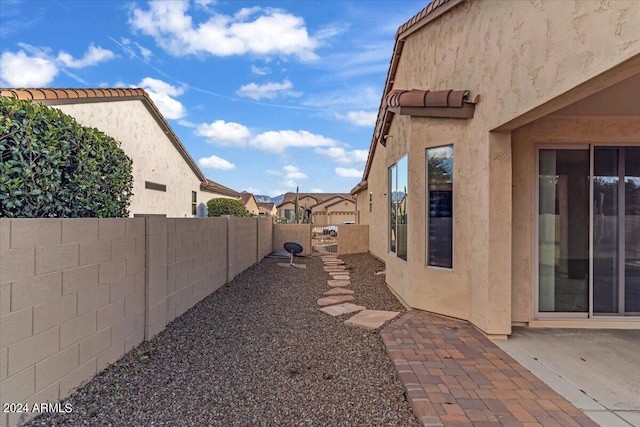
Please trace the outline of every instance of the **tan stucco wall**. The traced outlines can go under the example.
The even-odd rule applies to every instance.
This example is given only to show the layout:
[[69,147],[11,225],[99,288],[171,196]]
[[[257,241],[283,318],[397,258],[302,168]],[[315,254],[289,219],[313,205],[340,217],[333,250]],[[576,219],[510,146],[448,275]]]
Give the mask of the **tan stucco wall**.
[[535,243],[534,225],[536,220],[534,191],[537,184],[535,159],[537,144],[561,144],[557,146],[569,146],[581,143],[604,145],[629,144],[640,145],[640,117],[557,117],[549,116],[534,122],[515,131],[512,136],[513,158],[513,227],[512,318],[515,323],[528,322],[533,319],[534,308],[533,297],[535,290],[534,273],[537,268],[533,263]]
[[308,255],[312,253],[311,234],[311,224],[274,224],[273,229],[273,251],[278,252],[284,252],[284,243],[291,241],[296,241],[302,245],[304,255]]
[[[370,251],[386,260],[387,283],[411,306],[468,320],[487,333],[502,335],[511,332],[512,232],[512,146],[510,133],[490,132],[496,128],[507,129],[519,120],[533,120],[627,77],[639,69],[640,35],[636,27],[640,19],[640,3],[633,1],[603,2],[589,1],[527,2],[485,0],[463,3],[408,37],[405,42],[393,87],[397,89],[465,89],[481,96],[472,120],[459,120],[395,116],[383,155],[379,144],[368,177],[369,190],[378,193],[387,193],[387,167],[409,152],[409,220],[408,263],[387,253],[388,225],[388,197],[369,219],[370,224],[385,224],[382,230],[370,229]],[[425,267],[425,148],[454,143],[454,265],[452,270]],[[616,72],[593,78],[627,60]]]
[[[192,190],[198,193],[198,203],[207,201],[218,195],[200,191],[200,180],[186,162],[140,100],[76,104],[53,105],[55,107],[72,116],[81,124],[97,128],[121,142],[123,150],[133,161],[133,175],[134,181],[132,201],[130,207],[130,216],[137,214],[164,214],[168,217],[192,217]],[[166,185],[166,192],[145,189],[145,181]]]
[[253,215],[258,217],[260,210],[255,200],[255,198],[251,197],[245,206],[245,209]]
[[369,248],[369,225],[356,225],[352,224],[350,225],[338,225],[338,251],[340,255],[363,253],[367,253]]

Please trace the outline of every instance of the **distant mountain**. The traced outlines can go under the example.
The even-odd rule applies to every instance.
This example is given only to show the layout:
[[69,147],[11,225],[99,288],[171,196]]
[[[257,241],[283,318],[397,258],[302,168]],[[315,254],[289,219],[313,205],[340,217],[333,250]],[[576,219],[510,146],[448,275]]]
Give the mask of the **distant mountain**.
[[278,206],[282,201],[284,197],[284,193],[275,197],[271,197],[266,195],[254,195],[255,198],[258,203],[274,203]]

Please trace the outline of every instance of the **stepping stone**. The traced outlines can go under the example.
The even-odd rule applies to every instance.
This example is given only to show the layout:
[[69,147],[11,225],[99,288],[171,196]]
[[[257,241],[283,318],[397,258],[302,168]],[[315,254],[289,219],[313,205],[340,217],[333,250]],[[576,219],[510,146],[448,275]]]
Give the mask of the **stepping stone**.
[[324,295],[332,295],[349,294],[353,294],[354,292],[355,291],[351,290],[339,287],[336,287],[324,293]]
[[350,276],[348,275],[332,275],[332,279],[337,280],[350,280]]
[[352,296],[350,295],[339,295],[337,296],[333,296],[321,298],[317,300],[317,304],[323,306],[328,305],[332,305],[344,302],[353,300],[356,299]]
[[336,316],[366,309],[366,307],[357,305],[350,303],[343,303],[345,304],[334,305],[322,308],[320,310],[332,316]]
[[332,280],[327,280],[327,284],[331,287],[337,287],[348,286],[350,285],[350,281],[349,280],[341,279],[336,279]]
[[346,271],[346,267],[343,265],[341,266],[327,266],[323,267],[324,271],[328,271],[326,272],[333,271]]
[[324,261],[324,265],[327,266],[344,265],[344,261],[340,260],[332,260],[330,261]]
[[382,326],[385,322],[394,318],[399,314],[399,312],[378,310],[364,310],[345,321],[345,325],[361,327],[370,330],[375,330]]

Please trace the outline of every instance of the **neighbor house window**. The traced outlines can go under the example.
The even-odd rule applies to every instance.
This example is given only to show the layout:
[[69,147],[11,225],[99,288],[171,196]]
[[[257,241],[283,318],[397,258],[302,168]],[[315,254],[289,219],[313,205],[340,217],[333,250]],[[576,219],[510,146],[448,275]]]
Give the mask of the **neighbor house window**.
[[197,215],[197,193],[196,191],[192,191],[192,215]]
[[427,189],[427,265],[448,268],[452,268],[453,224],[453,145],[426,149]]
[[369,213],[372,213],[373,197],[373,193],[371,192],[369,192]]
[[397,257],[407,261],[407,197],[408,175],[408,167],[407,156],[404,156],[389,168],[389,204],[390,208],[389,217],[389,248],[390,252],[395,253]]

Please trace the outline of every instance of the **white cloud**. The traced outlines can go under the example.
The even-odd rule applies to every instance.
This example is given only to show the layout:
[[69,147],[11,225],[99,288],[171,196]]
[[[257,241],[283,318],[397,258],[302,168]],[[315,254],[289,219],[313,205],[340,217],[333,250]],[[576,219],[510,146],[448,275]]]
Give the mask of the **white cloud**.
[[337,145],[337,141],[320,135],[316,135],[306,131],[280,130],[282,131],[268,131],[258,135],[251,140],[252,145],[269,152],[278,153],[283,153],[289,147],[314,147],[333,146]]
[[280,189],[276,189],[272,191],[267,194],[271,197],[275,197],[283,194],[285,191]]
[[[342,111],[359,110],[365,110],[373,105],[378,106],[381,98],[381,89],[377,86],[361,86],[353,87],[350,91],[338,90],[330,92],[324,92],[320,95],[310,96],[305,100],[304,105],[307,106],[325,109],[338,109]],[[355,92],[359,96],[352,96]]]
[[157,44],[175,56],[194,55],[206,53],[217,56],[243,55],[248,54],[264,56],[293,56],[303,61],[310,61],[318,58],[314,51],[321,42],[309,34],[303,19],[279,9],[254,7],[242,9],[233,16],[214,13],[205,22],[193,22],[192,16],[188,14],[189,2],[179,2],[155,1],[150,3],[147,10],[136,8],[132,10],[129,20],[130,25],[135,29],[154,38]]
[[267,170],[264,171],[269,175],[274,176],[282,176],[282,172],[267,169]]
[[223,120],[218,120],[208,124],[202,124],[196,127],[196,135],[205,137],[208,141],[219,145],[232,146],[244,146],[250,137],[251,135],[248,128],[240,124],[233,122],[226,122]]
[[53,80],[58,73],[58,68],[53,62],[46,58],[29,56],[22,50],[16,53],[8,52],[4,52],[0,57],[0,78],[7,86],[18,87],[39,87],[48,86]]
[[306,179],[309,177],[308,176],[300,171],[298,167],[292,165],[288,165],[283,167],[283,169],[285,173],[285,178],[289,180],[301,180]]
[[64,51],[60,51],[56,59],[68,68],[78,69],[96,65],[101,62],[107,61],[116,57],[112,51],[91,44],[81,59],[74,59],[72,55]]
[[292,188],[296,188],[294,187],[298,186],[296,182],[292,180],[285,180],[283,184],[287,187]]
[[316,153],[324,155],[339,163],[347,164],[356,163],[362,163],[366,162],[368,155],[368,150],[354,150],[348,151],[343,148],[339,147],[331,147],[326,149],[320,148],[315,149]]
[[350,168],[343,168],[339,167],[335,169],[335,172],[338,176],[346,178],[361,178],[363,174],[363,171],[361,170]]
[[207,158],[203,158],[199,159],[198,163],[202,168],[206,168],[222,170],[227,170],[234,169],[235,165],[228,161],[219,157],[213,155]]
[[262,191],[258,189],[250,186],[251,187],[248,187],[244,190],[255,195],[256,194],[260,194],[261,192]]
[[268,82],[261,85],[255,83],[251,83],[242,86],[236,92],[237,96],[248,97],[257,100],[264,98],[273,99],[279,96],[301,96],[300,92],[292,91],[293,85],[287,78],[282,83],[274,82]]
[[373,111],[350,111],[345,115],[336,113],[336,117],[341,120],[345,121],[357,126],[374,126],[376,122],[377,116],[377,112]]
[[127,54],[131,58],[137,58],[138,56],[132,46],[137,47],[139,51],[142,56],[144,61],[148,61],[153,54],[151,50],[143,46],[136,42],[131,42],[131,40],[127,38],[121,38],[119,43],[113,39],[112,40],[118,44]]
[[320,188],[313,188],[309,191],[312,193],[324,193],[324,191]]
[[257,65],[252,65],[251,67],[251,71],[253,74],[260,75],[266,75],[270,73],[270,69],[266,67],[261,68],[256,66]]
[[181,87],[175,87],[161,80],[146,77],[140,82],[139,86],[146,90],[153,101],[162,113],[167,119],[179,119],[186,116],[186,110],[182,104],[177,100],[173,98],[182,95],[185,90]]

